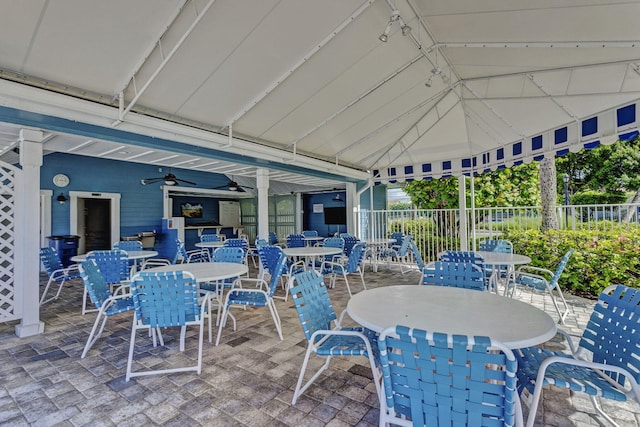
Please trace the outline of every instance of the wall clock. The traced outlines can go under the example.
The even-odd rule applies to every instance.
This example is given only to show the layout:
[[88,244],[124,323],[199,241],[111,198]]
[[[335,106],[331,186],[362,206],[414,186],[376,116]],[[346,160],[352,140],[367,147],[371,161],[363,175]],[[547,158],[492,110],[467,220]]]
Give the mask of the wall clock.
[[66,187],[69,183],[70,181],[68,176],[64,174],[56,174],[53,178],[53,183],[58,187]]

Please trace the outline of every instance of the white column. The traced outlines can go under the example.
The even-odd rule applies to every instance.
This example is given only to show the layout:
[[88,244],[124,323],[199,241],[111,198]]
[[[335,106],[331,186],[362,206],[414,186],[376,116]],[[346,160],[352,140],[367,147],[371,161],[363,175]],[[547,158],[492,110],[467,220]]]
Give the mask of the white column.
[[256,183],[258,194],[258,211],[257,224],[258,222],[257,236],[268,241],[269,228],[268,205],[269,175],[268,169],[260,168],[256,170]]
[[461,250],[465,251],[468,250],[467,224],[466,207],[466,177],[463,175],[458,178],[459,194],[459,233],[461,245]]
[[347,222],[347,233],[352,235],[356,235],[355,220],[354,216],[355,208],[359,203],[357,199],[356,184],[354,183],[346,183],[346,198],[345,202],[346,206]]
[[295,225],[295,233],[300,234],[303,230],[303,213],[302,193],[299,192],[295,193],[296,198],[295,203],[296,208]]
[[43,150],[41,142],[43,138],[43,132],[38,130],[22,129],[20,133],[20,162],[22,169],[22,176],[16,181],[15,242],[15,285],[22,296],[18,302],[22,313],[20,324],[15,326],[15,332],[18,337],[25,337],[34,335],[44,332],[44,323],[40,321],[39,292],[39,237],[40,211],[39,207],[40,181],[40,168],[42,164]]

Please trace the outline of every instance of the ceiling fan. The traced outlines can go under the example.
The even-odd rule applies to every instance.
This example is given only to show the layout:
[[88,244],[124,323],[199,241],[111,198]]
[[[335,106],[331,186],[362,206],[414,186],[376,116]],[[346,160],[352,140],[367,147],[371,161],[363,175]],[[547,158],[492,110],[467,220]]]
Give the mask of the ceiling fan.
[[162,177],[149,178],[143,179],[140,181],[142,185],[145,185],[163,181],[165,185],[172,186],[176,186],[180,184],[178,183],[183,183],[193,185],[198,185],[194,182],[177,178],[173,173],[169,172]]
[[235,181],[231,179],[229,182],[223,185],[216,187],[213,188],[216,189],[223,189],[231,191],[235,191],[244,192],[246,188],[247,189],[253,189],[253,187],[243,186],[240,185]]

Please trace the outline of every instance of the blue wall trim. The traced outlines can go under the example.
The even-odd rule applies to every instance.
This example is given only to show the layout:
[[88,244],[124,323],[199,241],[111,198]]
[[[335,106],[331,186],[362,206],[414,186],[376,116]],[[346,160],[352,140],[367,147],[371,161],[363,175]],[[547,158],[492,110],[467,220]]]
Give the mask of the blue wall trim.
[[0,121],[39,128],[47,130],[79,135],[150,148],[170,150],[176,152],[260,167],[270,168],[276,170],[299,173],[316,177],[336,180],[344,182],[355,182],[355,180],[339,175],[305,168],[291,164],[286,165],[266,160],[203,147],[199,147],[167,139],[151,137],[135,133],[66,119],[7,107],[0,106]]

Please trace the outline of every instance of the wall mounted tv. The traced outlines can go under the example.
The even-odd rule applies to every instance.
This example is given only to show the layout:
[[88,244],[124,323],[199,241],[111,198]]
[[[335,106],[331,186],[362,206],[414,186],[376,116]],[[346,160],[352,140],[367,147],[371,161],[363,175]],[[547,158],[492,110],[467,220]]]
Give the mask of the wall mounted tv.
[[185,203],[181,203],[181,215],[186,218],[203,218],[203,208],[202,204],[198,203],[191,203],[187,202]]
[[325,225],[346,225],[346,207],[324,207],[324,221]]

